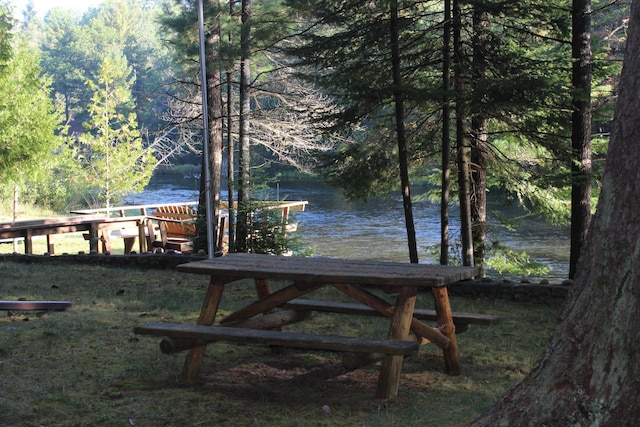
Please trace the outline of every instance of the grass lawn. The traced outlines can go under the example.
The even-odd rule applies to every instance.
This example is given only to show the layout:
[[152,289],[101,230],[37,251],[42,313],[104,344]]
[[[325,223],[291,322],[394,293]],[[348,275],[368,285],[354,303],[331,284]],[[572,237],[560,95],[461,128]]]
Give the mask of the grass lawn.
[[[220,343],[208,346],[197,383],[185,384],[179,379],[185,353],[162,355],[156,338],[132,334],[135,325],[156,321],[195,323],[206,288],[206,277],[170,271],[106,267],[75,264],[28,264],[0,261],[0,299],[68,300],[74,303],[70,310],[55,312],[0,312],[0,426],[429,426],[463,426],[487,408],[511,385],[523,377],[535,364],[554,327],[558,305],[485,298],[451,297],[452,310],[502,315],[503,323],[490,327],[474,326],[458,338],[462,362],[462,375],[455,377],[444,374],[441,350],[429,344],[405,361],[398,399],[383,408],[373,403],[380,361],[354,371],[343,368],[341,354],[284,349],[282,354],[273,354],[269,347]],[[294,325],[290,329],[313,327],[313,332],[384,337],[387,322],[382,319],[317,313],[312,322]],[[230,286],[225,293],[220,314],[252,298],[251,286]],[[428,293],[420,294],[419,306],[432,308],[432,297]],[[326,290],[325,298],[343,298]]]
[[[70,233],[51,235],[51,239],[54,249],[54,255],[60,255],[64,253],[72,254],[76,254],[83,252],[88,254],[90,251],[90,243],[83,236],[83,232]],[[17,250],[15,250],[13,242],[9,241],[0,242],[0,254],[25,253],[24,240],[20,239],[17,242]],[[32,238],[33,254],[40,255],[47,253],[48,251],[46,236],[35,236]],[[124,240],[121,238],[111,238],[111,254],[124,254]],[[136,238],[133,250],[139,252],[138,239]]]

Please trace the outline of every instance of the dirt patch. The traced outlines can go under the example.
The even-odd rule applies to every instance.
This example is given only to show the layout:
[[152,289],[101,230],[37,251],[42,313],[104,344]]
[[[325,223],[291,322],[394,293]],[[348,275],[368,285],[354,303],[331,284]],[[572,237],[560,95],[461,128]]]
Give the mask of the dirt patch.
[[[258,356],[254,355],[226,366],[203,366],[199,376],[198,386],[210,387],[227,396],[242,400],[249,405],[268,400],[270,404],[289,405],[293,399],[297,405],[335,405],[345,401],[355,402],[367,406],[380,404],[374,400],[382,357],[376,354],[369,364],[358,368],[344,366],[341,354],[316,355],[310,360],[309,354],[295,350],[285,349],[283,354]],[[405,359],[400,384],[400,395],[414,391],[423,390],[436,380],[433,370],[443,371],[443,359],[426,354]]]

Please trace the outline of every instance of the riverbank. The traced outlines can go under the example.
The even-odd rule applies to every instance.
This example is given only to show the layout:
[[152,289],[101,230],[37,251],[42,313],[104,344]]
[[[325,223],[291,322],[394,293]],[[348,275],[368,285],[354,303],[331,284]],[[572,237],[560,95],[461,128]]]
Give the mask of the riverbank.
[[[128,267],[146,269],[168,269],[173,270],[177,265],[207,258],[202,255],[190,254],[169,253],[153,253],[122,255],[81,254],[74,255],[68,254],[52,256],[46,255],[11,254],[0,255],[0,262],[37,263],[67,263],[103,266]],[[468,280],[455,283],[449,287],[449,293],[453,295],[461,295],[473,297],[502,298],[518,301],[536,301],[544,303],[558,302],[565,298],[570,288],[570,282],[552,283],[545,279],[538,282],[529,282],[525,280],[519,282],[503,279],[497,280],[489,278],[484,278],[480,280]]]

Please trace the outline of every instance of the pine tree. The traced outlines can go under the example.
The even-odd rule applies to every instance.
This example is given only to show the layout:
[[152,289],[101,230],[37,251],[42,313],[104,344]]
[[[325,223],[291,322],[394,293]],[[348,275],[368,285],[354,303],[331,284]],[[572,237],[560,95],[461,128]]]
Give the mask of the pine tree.
[[512,387],[484,414],[474,422],[474,426],[569,426],[634,426],[640,418],[638,375],[640,370],[638,325],[640,320],[637,295],[640,291],[640,269],[638,251],[640,229],[636,214],[640,208],[640,177],[638,165],[640,149],[640,98],[636,95],[640,89],[640,4],[633,2],[629,19],[629,34],[610,144],[603,180],[602,192],[579,261],[575,282],[558,316],[559,322],[537,365],[522,381]]
[[[56,134],[59,130],[59,115],[56,111],[50,98],[51,80],[44,76],[40,76],[39,57],[36,51],[25,43],[18,42],[14,47],[0,53],[0,182],[5,184],[22,180],[50,158],[55,150],[62,142]],[[9,35],[0,35],[0,39]]]
[[108,210],[112,201],[126,194],[141,191],[150,180],[154,164],[152,152],[144,147],[137,127],[136,114],[132,111],[131,88],[133,81],[132,74],[124,56],[119,51],[111,51],[103,60],[94,79],[88,79],[87,83],[94,92],[89,109],[90,119],[85,125],[87,131],[80,139],[81,144],[78,149],[78,159],[86,172],[83,177],[88,187],[94,189],[95,202],[104,203]]

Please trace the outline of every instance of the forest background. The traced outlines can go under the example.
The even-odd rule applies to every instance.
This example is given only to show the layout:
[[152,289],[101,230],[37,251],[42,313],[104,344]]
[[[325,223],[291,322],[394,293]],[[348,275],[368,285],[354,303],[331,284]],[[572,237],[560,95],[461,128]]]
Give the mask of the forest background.
[[[365,198],[402,188],[409,243],[412,225],[410,183],[431,183],[431,197],[442,204],[441,263],[481,264],[499,251],[503,260],[526,264],[515,251],[486,245],[486,191],[498,191],[505,199],[555,223],[575,222],[584,234],[605,156],[628,19],[629,1],[531,1],[524,4],[496,1],[279,1],[205,2],[205,19],[209,132],[204,139],[198,35],[197,2],[109,0],[82,13],[56,8],[41,17],[29,2],[17,23],[7,3],[1,6],[0,68],[0,199],[48,207],[60,213],[76,208],[109,205],[128,193],[140,191],[164,164],[181,174],[199,172],[203,140],[210,144],[214,191],[219,193],[224,173],[232,196],[237,193],[240,206],[269,175],[292,171],[317,174],[353,198]],[[450,192],[457,193],[461,211],[460,251],[449,250],[448,209]],[[236,218],[238,249],[243,250],[248,216],[241,207]],[[582,123],[582,148],[576,148],[577,123]],[[588,75],[588,79],[576,80],[576,64]],[[573,208],[583,207],[580,224]]]

